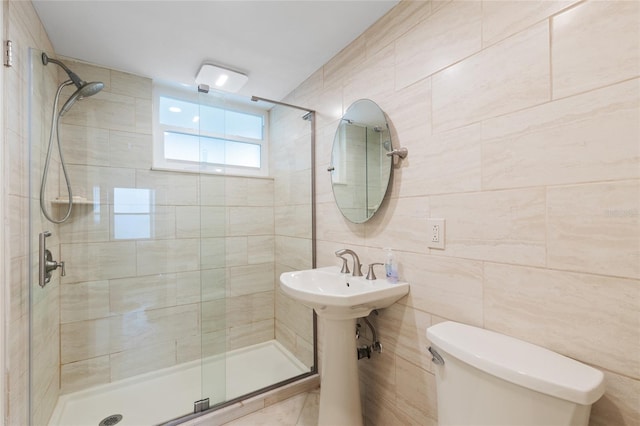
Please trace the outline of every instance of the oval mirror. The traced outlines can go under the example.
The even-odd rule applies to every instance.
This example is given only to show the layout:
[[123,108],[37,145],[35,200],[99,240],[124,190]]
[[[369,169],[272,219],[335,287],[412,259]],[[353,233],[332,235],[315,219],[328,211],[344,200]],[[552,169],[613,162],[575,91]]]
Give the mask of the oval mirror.
[[351,105],[342,118],[334,136],[330,168],[333,193],[337,204],[344,217],[355,223],[363,223],[370,219],[381,205],[387,189],[393,162],[392,157],[387,155],[393,148],[388,124],[384,113],[375,102],[362,98]]

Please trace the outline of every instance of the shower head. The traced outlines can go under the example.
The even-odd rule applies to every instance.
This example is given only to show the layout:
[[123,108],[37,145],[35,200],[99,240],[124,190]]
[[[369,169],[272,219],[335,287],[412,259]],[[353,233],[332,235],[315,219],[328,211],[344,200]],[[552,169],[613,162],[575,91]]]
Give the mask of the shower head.
[[42,61],[45,66],[50,62],[58,65],[67,73],[70,79],[77,88],[77,89],[71,96],[63,106],[60,112],[60,116],[67,112],[77,100],[94,95],[104,88],[104,84],[101,82],[91,82],[87,83],[60,61],[48,57],[46,53],[42,53]]
[[90,83],[83,82],[84,84],[73,93],[63,106],[60,111],[60,116],[63,116],[72,106],[76,101],[90,96],[94,95],[103,89],[104,85],[102,82],[88,82]]

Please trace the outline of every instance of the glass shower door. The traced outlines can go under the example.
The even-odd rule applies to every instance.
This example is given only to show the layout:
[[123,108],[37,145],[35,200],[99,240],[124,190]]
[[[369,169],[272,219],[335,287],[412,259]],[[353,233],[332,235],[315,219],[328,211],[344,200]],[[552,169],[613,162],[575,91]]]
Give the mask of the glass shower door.
[[[158,424],[193,412],[193,402],[202,399],[201,372],[202,343],[201,318],[203,267],[209,265],[202,254],[210,252],[201,238],[200,201],[200,179],[198,174],[152,170],[151,80],[95,66],[64,60],[66,65],[87,81],[102,81],[106,86],[100,93],[77,102],[60,120],[59,137],[73,193],[74,205],[69,219],[61,224],[50,223],[41,213],[39,195],[52,121],[53,99],[59,84],[67,79],[66,73],[52,63],[44,65],[39,51],[30,51],[31,94],[30,99],[30,233],[31,247],[30,304],[31,322],[30,401],[31,423],[39,425],[98,424],[103,420],[121,416],[131,424]],[[52,155],[44,204],[56,218],[63,216],[68,200],[59,156],[55,150]],[[51,281],[42,288],[38,283],[38,246],[40,234],[47,230],[51,235],[45,239],[53,260],[65,263],[65,275],[59,269],[52,271]],[[75,89],[73,85],[62,90],[58,108],[70,97]]]

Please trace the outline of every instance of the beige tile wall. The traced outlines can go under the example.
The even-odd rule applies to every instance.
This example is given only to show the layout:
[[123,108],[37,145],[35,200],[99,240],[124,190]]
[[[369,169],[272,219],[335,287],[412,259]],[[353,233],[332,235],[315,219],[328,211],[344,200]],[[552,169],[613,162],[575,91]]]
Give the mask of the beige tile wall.
[[[403,1],[290,94],[289,100],[318,110],[317,191],[319,266],[338,264],[331,252],[344,246],[356,250],[365,264],[383,260],[382,247],[392,246],[398,253],[401,277],[412,283],[409,295],[374,318],[385,349],[382,355],[360,363],[365,417],[368,425],[436,424],[435,383],[425,335],[426,328],[440,321],[453,320],[494,330],[547,347],[605,371],[606,394],[593,408],[591,425],[640,425],[640,180],[640,2],[630,1]],[[363,226],[347,223],[335,206],[326,170],[338,117],[354,99],[370,97],[388,113],[396,139],[394,145],[409,147],[409,157],[395,167],[392,188],[377,216]],[[446,250],[426,248],[426,217],[446,218]]]
[[[67,275],[62,280],[60,297],[61,389],[63,393],[117,380],[199,358],[201,351],[208,355],[274,339],[274,261],[275,257],[274,216],[274,179],[209,176],[151,170],[151,113],[142,111],[151,106],[152,85],[149,79],[72,61],[70,67],[87,79],[105,82],[105,89],[69,112],[64,118],[61,132],[71,176],[76,194],[95,201],[93,205],[78,207],[69,222],[60,226],[61,252],[67,263]],[[119,208],[114,197],[116,188],[136,188],[150,192],[148,237],[134,238],[120,236]],[[143,201],[135,201],[137,207],[143,206]]]
[[[3,279],[3,286],[6,290],[6,315],[3,319],[6,339],[2,346],[6,354],[6,363],[2,376],[7,393],[2,400],[5,418],[0,421],[8,425],[28,425],[29,377],[29,221],[29,119],[28,115],[29,73],[29,47],[51,51],[51,44],[30,2],[14,1],[3,1],[5,37],[13,42],[14,65],[10,68],[5,68],[2,95],[4,99],[3,122],[2,171],[6,185],[4,195],[5,259],[5,270],[7,274]],[[55,276],[47,290],[34,294],[34,354],[42,367],[33,370],[34,393],[42,403],[33,414],[32,423],[45,424],[58,397],[59,377],[57,370],[59,363],[59,333],[56,326],[47,318],[59,316],[58,294],[59,282]],[[34,134],[43,137],[47,137],[49,109],[35,107],[33,111],[35,127]],[[57,70],[47,70],[38,81],[43,88],[55,82]],[[44,89],[33,94],[42,104],[51,105],[53,95]],[[57,167],[54,163],[48,191],[57,191]],[[34,161],[40,161],[44,153],[35,149],[32,153]],[[55,236],[52,243],[57,244]]]
[[[308,367],[313,366],[313,315],[312,310],[298,303],[284,294],[279,288],[279,277],[281,273],[293,270],[312,268],[311,219],[311,138],[309,122],[301,119],[304,112],[287,107],[277,106],[271,110],[270,121],[270,172],[274,178],[275,192],[274,210],[275,232],[275,325],[276,339]],[[299,104],[304,107],[304,103]]]

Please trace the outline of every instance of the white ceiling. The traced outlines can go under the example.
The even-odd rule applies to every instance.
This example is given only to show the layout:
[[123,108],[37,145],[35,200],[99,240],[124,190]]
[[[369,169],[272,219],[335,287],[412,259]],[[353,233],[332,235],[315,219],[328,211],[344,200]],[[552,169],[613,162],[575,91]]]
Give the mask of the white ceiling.
[[250,79],[238,94],[247,96],[253,95],[280,100],[394,6],[399,0],[319,1],[223,1],[211,0],[189,1],[99,1],[95,0],[69,1],[35,0],[34,5],[53,44],[56,54],[119,70],[153,78],[162,81],[195,85],[194,78],[202,63],[210,63],[237,70],[248,75]]

